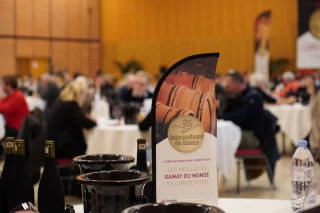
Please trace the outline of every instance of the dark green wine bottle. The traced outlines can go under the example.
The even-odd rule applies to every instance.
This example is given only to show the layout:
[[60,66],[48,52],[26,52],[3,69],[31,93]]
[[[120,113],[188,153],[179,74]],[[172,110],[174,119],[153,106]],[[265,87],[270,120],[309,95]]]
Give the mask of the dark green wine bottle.
[[136,169],[140,171],[147,172],[149,172],[149,170],[147,166],[146,151],[146,140],[144,139],[138,139],[137,142],[137,158]]
[[55,146],[54,141],[46,141],[45,144],[45,157],[46,155],[44,170],[40,181],[38,193],[38,206],[39,212],[50,213],[65,213],[65,205],[64,190],[60,175],[56,165],[55,150]]
[[[138,170],[144,172],[149,172],[149,170],[147,164],[146,145],[146,140],[144,139],[138,139],[137,142],[137,157],[136,170]],[[144,188],[144,192],[143,194],[147,197],[149,202],[154,200],[153,199],[152,186],[153,182],[146,184]]]
[[11,137],[7,137],[6,139],[6,143],[5,152],[6,150],[5,161],[4,166],[1,174],[0,183],[0,213],[5,213],[9,212],[8,205],[8,192],[9,188],[8,188],[12,174],[14,166],[14,156],[15,158],[14,151],[14,144],[15,138]]
[[15,153],[14,166],[11,179],[9,186],[8,201],[8,209],[11,210],[22,203],[26,202],[30,202],[34,205],[34,192],[33,183],[28,171],[25,156],[25,145],[24,140],[16,140],[16,149]]

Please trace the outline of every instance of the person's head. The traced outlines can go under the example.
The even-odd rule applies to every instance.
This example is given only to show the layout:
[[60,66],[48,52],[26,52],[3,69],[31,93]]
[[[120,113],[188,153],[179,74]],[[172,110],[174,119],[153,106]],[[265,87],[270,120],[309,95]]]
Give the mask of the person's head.
[[72,81],[72,77],[69,72],[63,72],[64,83],[67,84],[71,82]]
[[59,96],[59,99],[66,102],[74,101],[76,102],[81,106],[83,105],[87,97],[88,91],[88,82],[86,77],[80,76],[79,76],[68,84],[61,92]]
[[225,89],[225,91],[234,95],[239,96],[243,92],[246,87],[246,86],[243,79],[242,75],[238,72],[233,70],[229,70],[227,74],[224,79]]
[[246,71],[247,72],[244,72],[242,76],[243,76],[243,80],[245,84],[248,84],[250,79],[250,73]]
[[131,74],[128,74],[125,78],[125,82],[126,88],[131,89],[132,89],[135,81],[135,76],[136,78],[135,74],[129,73]]
[[307,88],[315,87],[315,80],[316,80],[314,75],[310,74],[306,75],[305,75],[303,79],[304,79],[304,83]]
[[108,74],[106,74],[102,76],[103,80],[103,84],[112,85],[113,85],[113,79],[112,75]]
[[3,90],[6,94],[10,94],[17,89],[18,85],[17,77],[13,75],[7,75],[2,78],[3,84]]
[[138,71],[135,76],[135,78],[133,86],[133,93],[134,95],[139,97],[143,97],[148,88],[149,83],[150,79],[149,74],[144,71]]
[[221,84],[222,82],[222,78],[220,74],[216,74],[215,79],[215,83],[217,84]]
[[284,72],[282,76],[284,83],[288,83],[295,80],[295,76],[293,72],[289,71],[285,71],[287,72]]
[[41,75],[40,80],[41,84],[43,87],[47,87],[52,80],[52,76],[48,73],[44,73],[46,74]]
[[255,87],[261,88],[262,89],[266,87],[267,81],[267,80],[264,74],[260,73],[253,73],[252,75],[251,73],[249,80],[250,86]]

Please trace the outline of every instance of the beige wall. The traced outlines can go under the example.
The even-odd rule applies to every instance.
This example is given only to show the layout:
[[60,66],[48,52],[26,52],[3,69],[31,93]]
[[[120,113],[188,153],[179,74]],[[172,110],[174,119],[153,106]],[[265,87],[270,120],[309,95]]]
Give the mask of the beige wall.
[[58,69],[66,69],[71,72],[78,71],[91,76],[94,72],[100,68],[100,58],[99,1],[101,0],[0,0],[0,75],[7,73],[16,73],[16,58],[46,58],[51,59],[51,64]]

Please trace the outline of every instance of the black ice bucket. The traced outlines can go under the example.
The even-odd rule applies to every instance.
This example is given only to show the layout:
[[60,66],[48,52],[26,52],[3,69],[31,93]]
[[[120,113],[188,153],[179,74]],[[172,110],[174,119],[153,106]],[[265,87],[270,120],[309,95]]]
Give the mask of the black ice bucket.
[[152,175],[148,173],[135,170],[115,170],[111,171],[105,171],[83,174],[77,177],[77,182],[82,185],[83,191],[83,195],[84,213],[121,213],[125,209],[134,205],[143,204],[148,202],[147,197],[143,195],[143,191],[145,184],[152,181]]
[[135,160],[135,158],[130,156],[122,155],[108,154],[104,154],[102,155],[84,155],[76,157],[73,160],[74,164],[78,165],[80,168],[80,173],[83,174],[94,172],[110,170],[127,170],[130,163],[133,163]]
[[149,204],[134,206],[127,209],[122,212],[123,213],[181,213],[224,213],[224,211],[216,207],[201,204],[187,203],[166,203],[162,204]]

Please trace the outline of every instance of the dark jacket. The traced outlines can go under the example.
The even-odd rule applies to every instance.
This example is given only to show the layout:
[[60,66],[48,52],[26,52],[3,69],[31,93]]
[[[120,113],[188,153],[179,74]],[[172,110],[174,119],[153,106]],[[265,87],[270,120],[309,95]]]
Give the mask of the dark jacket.
[[[310,102],[311,95],[308,92],[306,87],[302,87],[300,88],[299,88],[295,94],[292,94],[292,95],[297,97],[298,101],[299,102],[300,102],[305,105],[308,105]],[[319,87],[315,86],[315,93],[317,94],[318,90],[319,92]]]
[[257,87],[253,88],[255,89],[262,95],[264,102],[268,103],[273,104],[277,102],[277,100],[268,94],[266,93],[261,89]]
[[44,165],[45,154],[44,154],[46,135],[45,137],[45,132],[43,126],[39,120],[33,116],[28,114],[25,118],[19,133],[17,137],[19,139],[24,139],[25,143],[25,152],[27,160],[27,164],[29,173],[31,175],[33,182],[34,183],[38,182],[40,178],[40,167]]
[[52,107],[49,113],[47,125],[48,139],[50,140],[54,140],[56,144],[56,158],[72,158],[81,155],[85,154],[86,149],[86,145],[83,133],[83,128],[89,129],[97,125],[95,122],[85,117],[85,115],[79,106],[76,102],[64,102],[60,100],[57,100]]
[[48,87],[45,90],[45,91],[41,97],[43,99],[46,101],[46,111],[47,111],[51,108],[55,101],[58,97],[60,92],[60,90],[57,86],[57,85],[53,83],[49,83]]
[[[280,155],[277,144],[275,136],[276,129],[277,119],[272,113],[266,110],[264,110],[264,130],[265,132],[264,137],[264,141],[262,144],[262,149],[269,161],[272,172],[275,173],[275,168],[277,160],[279,160],[281,156]],[[274,177],[269,174],[269,177],[272,182]]]
[[149,129],[152,125],[152,112],[150,112],[145,118],[144,120],[139,123],[139,127],[140,131],[148,131]]
[[219,119],[230,120],[244,130],[249,130],[253,131],[256,137],[263,143],[264,137],[263,114],[263,99],[260,93],[256,90],[248,86],[243,92],[240,97],[236,99],[232,105],[229,105],[227,111],[217,116]]
[[148,91],[145,93],[144,97],[138,98],[139,97],[134,97],[132,93],[133,93],[133,90],[129,90],[125,91],[122,98],[124,102],[134,102],[142,104],[144,100],[145,99],[152,98],[153,96],[153,94]]

